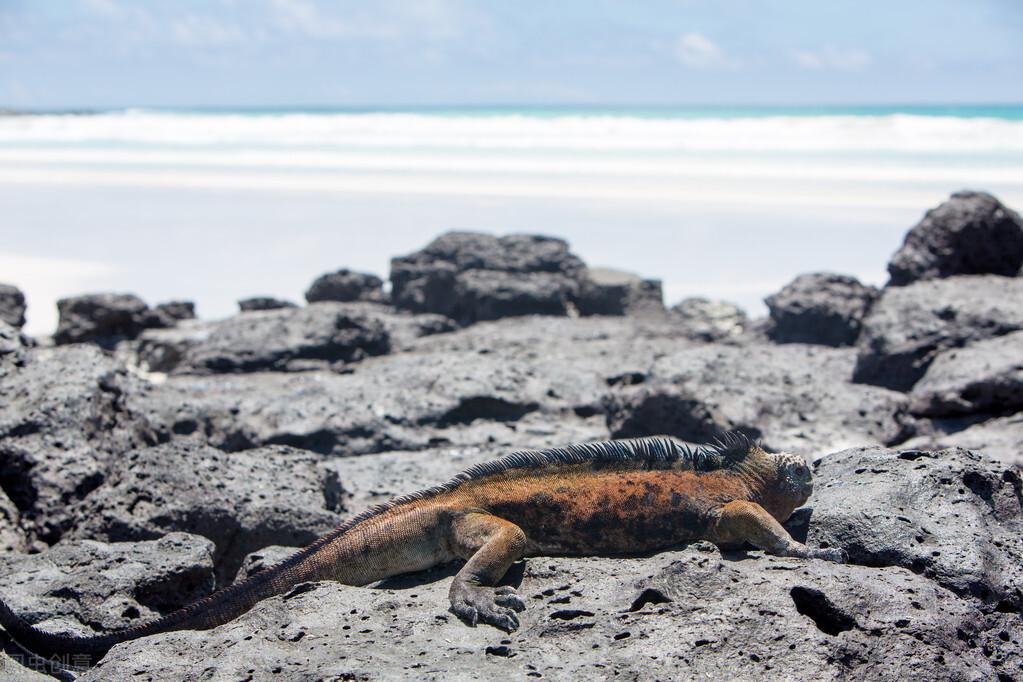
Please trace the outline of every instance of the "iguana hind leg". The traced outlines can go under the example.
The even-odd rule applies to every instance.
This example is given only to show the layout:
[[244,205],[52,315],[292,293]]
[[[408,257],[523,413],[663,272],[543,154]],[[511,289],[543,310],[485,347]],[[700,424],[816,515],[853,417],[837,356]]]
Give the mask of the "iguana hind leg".
[[456,517],[451,524],[450,545],[455,554],[468,560],[453,580],[449,593],[452,611],[472,626],[481,620],[509,632],[518,628],[519,622],[516,612],[524,611],[525,605],[512,586],[493,587],[504,575],[513,562],[522,557],[526,544],[525,534],[517,525],[492,515],[480,512],[470,512]]
[[772,554],[783,556],[805,558],[815,558],[838,562],[846,561],[845,551],[836,548],[820,549],[811,548],[793,539],[779,522],[759,504],[744,500],[731,502],[723,506],[715,528],[718,541],[726,543],[740,543],[747,542]]

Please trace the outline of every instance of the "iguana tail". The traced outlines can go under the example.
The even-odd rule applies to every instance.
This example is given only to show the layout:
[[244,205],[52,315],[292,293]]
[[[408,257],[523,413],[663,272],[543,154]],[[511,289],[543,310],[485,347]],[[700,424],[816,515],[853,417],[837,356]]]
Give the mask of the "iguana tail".
[[246,579],[193,602],[167,615],[139,625],[101,635],[78,637],[45,632],[30,624],[13,612],[4,601],[0,598],[0,626],[23,648],[34,654],[63,666],[82,667],[94,664],[116,644],[163,632],[186,629],[210,629],[238,617],[263,599],[286,592],[299,583],[317,579],[317,562],[305,561],[314,549],[334,538],[332,533],[289,558]]

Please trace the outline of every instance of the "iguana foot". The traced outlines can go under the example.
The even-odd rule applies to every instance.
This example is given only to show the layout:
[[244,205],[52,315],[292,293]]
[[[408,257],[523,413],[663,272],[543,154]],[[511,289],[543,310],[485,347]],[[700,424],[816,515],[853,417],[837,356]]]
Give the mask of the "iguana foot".
[[507,586],[493,588],[465,584],[452,587],[451,598],[451,610],[469,625],[474,626],[479,622],[487,623],[507,632],[515,631],[520,626],[517,614],[525,609],[525,605],[513,587]]

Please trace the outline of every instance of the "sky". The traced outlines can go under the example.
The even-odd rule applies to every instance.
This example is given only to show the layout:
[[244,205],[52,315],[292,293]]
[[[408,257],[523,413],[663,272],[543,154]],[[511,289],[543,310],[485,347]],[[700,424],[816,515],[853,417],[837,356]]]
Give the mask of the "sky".
[[1023,3],[1016,0],[707,0],[373,0],[0,0],[0,108],[204,107],[534,104],[621,105],[1023,103]]

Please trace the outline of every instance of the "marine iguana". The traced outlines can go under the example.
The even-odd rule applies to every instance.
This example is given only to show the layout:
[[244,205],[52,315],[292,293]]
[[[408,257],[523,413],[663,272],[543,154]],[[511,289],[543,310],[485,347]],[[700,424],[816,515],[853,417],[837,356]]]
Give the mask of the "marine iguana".
[[521,451],[468,469],[445,484],[399,497],[359,514],[282,562],[151,622],[102,635],[79,637],[46,633],[23,621],[0,599],[0,624],[19,645],[45,658],[72,656],[97,661],[115,644],[165,631],[214,628],[239,616],[260,601],[309,581],[332,580],[351,585],[364,585],[398,574],[423,570],[458,559],[466,560],[449,587],[451,610],[470,625],[484,622],[508,631],[517,629],[524,604],[512,586],[496,586],[513,563],[527,556],[639,554],[702,538],[724,546],[748,544],[781,556],[845,561],[842,549],[812,549],[794,540],[780,524],[812,494],[811,471],[800,456],[786,453],[771,454],[745,436],[729,433],[713,445],[694,447],[665,436],[589,443],[539,451]]

